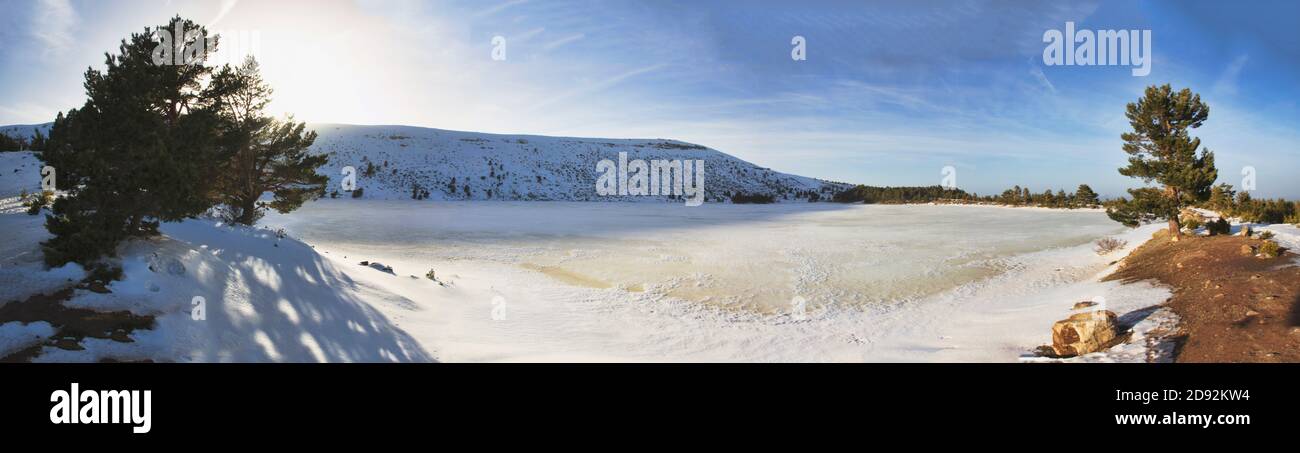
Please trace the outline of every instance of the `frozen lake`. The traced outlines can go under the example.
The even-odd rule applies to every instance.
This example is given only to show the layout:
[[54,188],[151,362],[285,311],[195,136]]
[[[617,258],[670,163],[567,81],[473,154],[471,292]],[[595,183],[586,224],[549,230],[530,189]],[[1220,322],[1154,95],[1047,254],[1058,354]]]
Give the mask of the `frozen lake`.
[[563,284],[634,291],[655,291],[694,302],[771,313],[786,309],[795,296],[802,296],[811,308],[826,305],[852,306],[916,300],[1005,271],[1010,256],[1056,247],[1078,246],[1124,229],[1101,213],[970,207],[801,204],[744,205],[714,204],[693,208],[671,203],[468,202],[447,203],[345,200],[310,204],[281,222],[307,242],[345,243],[362,248],[377,248],[405,259],[429,261],[478,260],[509,264],[548,275]]
[[[1110,261],[1091,252],[1091,243],[1101,236],[1147,234],[1124,229],[1100,212],[968,206],[799,204],[746,205],[708,204],[694,208],[672,203],[466,202],[322,200],[288,215],[269,215],[264,224],[281,227],[334,258],[353,264],[362,277],[410,299],[414,305],[386,311],[446,360],[1011,360],[1037,344],[1050,342],[1050,321],[1063,318],[1072,302],[1102,296],[1125,300],[1154,297],[1095,282]],[[431,267],[452,286],[436,294],[411,285]],[[512,317],[508,323],[493,323],[489,312],[497,299],[510,302]],[[357,266],[359,260],[379,261],[395,266],[397,278]],[[805,300],[803,316],[796,300]]]

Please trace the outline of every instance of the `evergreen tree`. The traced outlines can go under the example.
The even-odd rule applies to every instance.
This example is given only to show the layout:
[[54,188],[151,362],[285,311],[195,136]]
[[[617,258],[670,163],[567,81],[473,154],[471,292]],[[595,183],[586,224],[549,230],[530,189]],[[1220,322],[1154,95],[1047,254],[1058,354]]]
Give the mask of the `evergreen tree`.
[[[169,43],[173,49],[193,49],[193,64],[155,64],[151,54],[165,42],[159,33],[146,29],[121,41],[117,54],[105,54],[106,70],[90,68],[84,74],[87,99],[82,107],[56,117],[42,160],[57,169],[58,185],[68,193],[55,202],[52,215],[47,216],[46,227],[55,236],[43,244],[46,263],[54,266],[70,261],[86,263],[112,253],[119,242],[129,237],[156,234],[159,221],[174,221],[200,214],[211,206],[208,196],[215,171],[222,160],[216,141],[216,118],[199,99],[202,83],[212,71],[201,64],[216,50],[216,39],[209,40],[206,29],[190,21],[175,17],[188,32]],[[170,23],[158,28],[175,29]]]
[[[306,124],[275,120],[264,112],[273,91],[261,78],[259,64],[250,56],[238,67],[225,66],[215,73],[205,94],[221,123],[221,145],[230,150],[230,158],[224,164],[218,178],[215,202],[223,204],[226,221],[251,225],[263,216],[268,207],[282,213],[290,212],[308,201],[323,196],[328,178],[316,172],[329,158],[325,155],[313,155],[307,152],[317,136],[315,132],[304,132]],[[265,192],[271,192],[274,198],[269,202],[258,201]]]
[[23,147],[18,140],[3,133],[0,133],[0,151],[18,151],[23,149]]
[[33,130],[34,133],[29,146],[32,151],[43,151],[46,149],[47,139],[42,132],[38,128]]
[[1225,183],[1221,183],[1211,188],[1211,194],[1208,200],[1205,204],[1207,208],[1223,214],[1228,214],[1234,209],[1236,192],[1233,189],[1232,185]]
[[1092,207],[1100,204],[1100,200],[1098,194],[1094,192],[1088,184],[1081,184],[1078,188],[1075,194],[1075,199],[1077,204],[1084,207]]
[[1122,134],[1124,151],[1130,155],[1129,165],[1118,170],[1122,175],[1138,178],[1149,184],[1155,182],[1157,186],[1128,190],[1133,200],[1122,200],[1107,211],[1111,218],[1133,228],[1142,222],[1166,219],[1172,240],[1178,240],[1180,234],[1179,214],[1182,209],[1208,199],[1211,186],[1217,178],[1213,152],[1206,149],[1199,152],[1200,140],[1189,135],[1188,130],[1201,126],[1208,116],[1209,107],[1187,88],[1175,93],[1168,84],[1158,87],[1152,86],[1145,89],[1145,96],[1137,102],[1128,104],[1126,115],[1134,131]]

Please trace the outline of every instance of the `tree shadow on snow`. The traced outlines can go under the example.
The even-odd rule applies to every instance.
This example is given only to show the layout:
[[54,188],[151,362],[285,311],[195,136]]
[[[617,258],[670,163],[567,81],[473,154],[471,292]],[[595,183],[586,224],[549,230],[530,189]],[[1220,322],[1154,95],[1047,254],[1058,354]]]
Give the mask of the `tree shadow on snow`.
[[[356,283],[332,266],[310,246],[292,239],[278,239],[271,231],[249,228],[216,226],[204,220],[165,225],[165,233],[173,239],[189,243],[196,249],[220,259],[206,259],[209,264],[226,265],[226,269],[192,270],[188,278],[198,278],[206,300],[206,315],[210,334],[194,347],[199,355],[192,360],[215,362],[426,362],[437,361],[412,338],[356,294],[362,290]],[[402,298],[399,302],[415,306],[412,301]],[[226,281],[215,281],[223,275]]]

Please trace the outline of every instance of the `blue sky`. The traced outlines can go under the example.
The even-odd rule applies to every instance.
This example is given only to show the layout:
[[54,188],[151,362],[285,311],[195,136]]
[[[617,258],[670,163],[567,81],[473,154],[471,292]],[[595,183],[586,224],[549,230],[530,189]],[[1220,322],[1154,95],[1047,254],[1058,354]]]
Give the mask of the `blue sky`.
[[[1300,105],[1300,33],[1294,26],[1300,2],[996,2],[968,1],[772,2],[485,0],[454,2],[416,1],[49,1],[0,2],[0,124],[43,122],[82,102],[81,74],[126,35],[180,13],[227,35],[258,36],[254,48],[277,95],[271,108],[306,121],[413,125],[488,132],[610,137],[674,138],[704,144],[776,170],[835,180],[878,185],[938,185],[944,165],[956,166],[959,187],[990,194],[1017,183],[1038,191],[1087,183],[1109,196],[1137,183],[1115,172],[1125,161],[1118,135],[1128,128],[1122,112],[1148,85],[1168,83],[1198,91],[1211,108],[1208,123],[1194,132],[1218,157],[1221,181],[1240,186],[1243,166],[1257,170],[1257,196],[1300,197]],[[1134,77],[1122,66],[1047,66],[1042,61],[1044,31],[1063,28],[1070,20],[1080,29],[1151,29],[1153,59],[1150,76]],[[807,60],[791,60],[791,38],[806,38]],[[492,60],[494,36],[506,37],[506,60]]]

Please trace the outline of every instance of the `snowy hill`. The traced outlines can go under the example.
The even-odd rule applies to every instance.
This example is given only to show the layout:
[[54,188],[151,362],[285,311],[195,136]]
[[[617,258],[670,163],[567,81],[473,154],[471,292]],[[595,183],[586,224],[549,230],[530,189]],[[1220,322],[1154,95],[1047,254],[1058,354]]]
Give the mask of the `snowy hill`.
[[[430,200],[524,200],[631,201],[664,200],[663,196],[637,197],[599,196],[596,191],[597,163],[605,159],[617,162],[620,152],[626,152],[629,160],[704,160],[705,169],[704,183],[706,202],[729,201],[734,195],[771,196],[775,201],[824,200],[850,185],[773,171],[701,145],[663,139],[611,139],[489,134],[406,126],[366,126],[335,124],[308,124],[320,135],[311,150],[332,155],[322,172],[330,176],[330,191],[338,191],[341,198],[350,195],[340,190],[343,166],[353,166],[357,172],[357,183],[366,199],[409,199],[417,188],[427,192]],[[38,125],[0,126],[0,133],[29,136],[36,127],[47,135],[52,122]]]
[[14,125],[0,126],[0,133],[12,137],[25,137],[30,139],[34,134],[35,130],[39,129],[42,134],[48,136],[51,126],[52,128],[53,122],[48,123],[27,125]]
[[[358,172],[358,186],[363,189],[364,198],[400,199],[410,198],[415,187],[428,191],[430,200],[563,200],[580,201],[661,199],[665,197],[602,197],[596,193],[597,163],[605,158],[616,162],[620,152],[626,152],[629,159],[704,160],[705,164],[704,184],[707,201],[729,200],[732,194],[771,195],[778,201],[805,200],[811,197],[824,200],[846,185],[772,171],[703,146],[673,140],[653,139],[603,139],[474,133],[405,126],[367,126],[320,124],[311,126],[319,135],[313,150],[333,155],[325,173],[331,176],[331,191],[339,188],[343,166],[353,166]],[[374,172],[363,174],[373,164]]]

